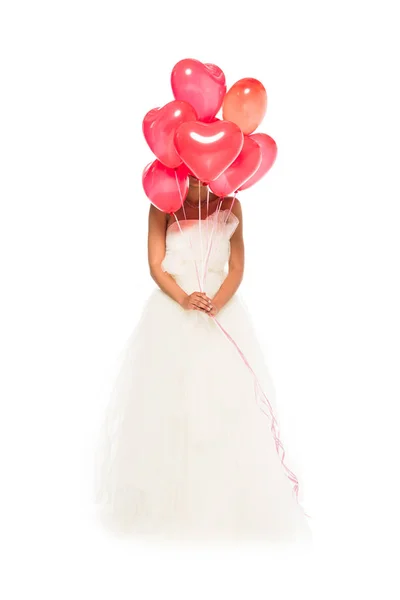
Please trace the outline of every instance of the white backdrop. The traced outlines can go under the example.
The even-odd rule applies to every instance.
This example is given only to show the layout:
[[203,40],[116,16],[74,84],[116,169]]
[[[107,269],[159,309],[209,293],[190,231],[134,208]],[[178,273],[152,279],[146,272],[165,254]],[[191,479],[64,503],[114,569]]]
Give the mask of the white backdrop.
[[[7,599],[29,597],[36,590],[46,599],[159,598],[163,591],[177,598],[264,597],[352,598],[366,591],[397,598],[393,569],[399,528],[398,509],[399,296],[399,141],[398,37],[394,2],[324,1],[167,2],[85,1],[2,1],[0,12],[0,159],[2,291],[1,502],[1,538],[8,556],[2,581]],[[144,113],[172,99],[168,76],[177,60],[188,57],[215,63],[225,71],[229,85],[248,75],[264,81],[269,97],[268,113],[260,129],[275,137],[280,151],[274,168],[260,184],[242,195],[247,260],[243,294],[256,322],[274,381],[284,424],[284,442],[301,467],[316,548],[313,557],[278,551],[272,555],[252,549],[158,549],[110,540],[95,524],[91,502],[92,452],[118,355],[153,285],[146,264],[147,202],[141,187],[141,171],[152,157],[140,133]]]

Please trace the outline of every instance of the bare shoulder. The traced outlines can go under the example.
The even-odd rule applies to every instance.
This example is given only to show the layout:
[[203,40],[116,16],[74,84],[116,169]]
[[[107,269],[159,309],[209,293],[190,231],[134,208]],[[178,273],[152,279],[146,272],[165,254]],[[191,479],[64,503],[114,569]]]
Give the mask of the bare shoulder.
[[167,221],[168,215],[154,206],[153,204],[150,204],[149,213],[149,228],[160,229],[165,229],[167,225]]
[[238,198],[230,197],[226,197],[223,201],[221,206],[221,210],[231,210],[231,211],[241,222],[242,218],[242,213],[241,204]]

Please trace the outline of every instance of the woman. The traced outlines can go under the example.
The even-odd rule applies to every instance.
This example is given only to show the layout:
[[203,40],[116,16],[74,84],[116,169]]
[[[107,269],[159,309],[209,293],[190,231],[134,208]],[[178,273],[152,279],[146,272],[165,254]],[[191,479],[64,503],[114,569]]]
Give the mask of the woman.
[[244,267],[244,250],[241,207],[238,200],[218,198],[196,179],[190,176],[189,191],[182,208],[172,217],[151,206],[149,215],[148,256],[151,275],[159,288],[151,296],[140,321],[125,350],[105,425],[98,483],[99,499],[106,522],[122,531],[173,538],[256,539],[275,541],[309,540],[310,532],[306,518],[293,493],[293,481],[288,478],[277,453],[270,418],[263,414],[265,406],[256,394],[254,376],[244,360],[249,363],[275,414],[274,390],[248,315],[236,292],[241,283]]

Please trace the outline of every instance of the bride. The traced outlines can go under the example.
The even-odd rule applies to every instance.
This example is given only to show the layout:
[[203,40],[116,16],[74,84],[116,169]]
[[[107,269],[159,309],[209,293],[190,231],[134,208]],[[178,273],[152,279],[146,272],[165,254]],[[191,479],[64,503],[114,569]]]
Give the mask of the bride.
[[[190,177],[189,190],[181,210],[170,216],[151,205],[149,213],[148,254],[150,273],[158,287],[151,295],[136,329],[126,344],[104,424],[98,461],[97,498],[105,524],[116,531],[167,538],[256,539],[271,541],[308,541],[311,536],[306,517],[295,497],[299,482],[282,460],[281,445],[276,429],[274,389],[247,312],[237,293],[244,272],[244,249],[241,206],[238,200],[218,198],[194,177]],[[257,386],[265,393],[260,401]]]

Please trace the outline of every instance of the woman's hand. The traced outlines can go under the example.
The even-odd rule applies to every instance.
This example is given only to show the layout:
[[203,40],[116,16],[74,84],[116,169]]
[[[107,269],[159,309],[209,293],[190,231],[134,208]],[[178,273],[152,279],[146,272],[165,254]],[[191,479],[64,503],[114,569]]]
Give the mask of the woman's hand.
[[220,308],[217,303],[213,300],[212,302],[211,309],[208,314],[211,317],[215,317],[219,312]]
[[186,310],[198,310],[209,314],[213,308],[212,302],[205,293],[199,292],[195,292],[186,296],[180,305]]

